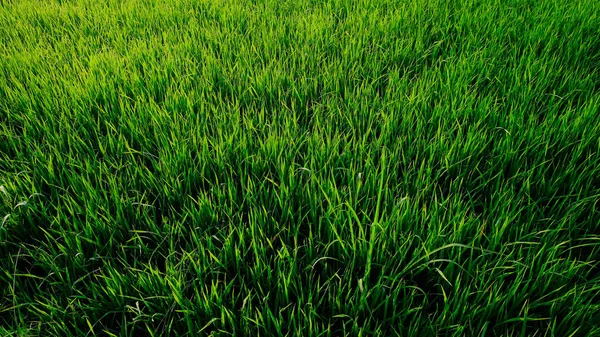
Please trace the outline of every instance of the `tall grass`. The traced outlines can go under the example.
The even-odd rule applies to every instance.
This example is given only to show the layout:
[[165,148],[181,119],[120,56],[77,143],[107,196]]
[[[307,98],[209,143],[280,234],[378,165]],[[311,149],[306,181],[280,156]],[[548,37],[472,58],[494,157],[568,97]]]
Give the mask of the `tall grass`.
[[526,0],[355,0],[301,1],[13,0],[0,3],[0,295],[0,336],[600,336],[600,8],[595,0],[530,1]]

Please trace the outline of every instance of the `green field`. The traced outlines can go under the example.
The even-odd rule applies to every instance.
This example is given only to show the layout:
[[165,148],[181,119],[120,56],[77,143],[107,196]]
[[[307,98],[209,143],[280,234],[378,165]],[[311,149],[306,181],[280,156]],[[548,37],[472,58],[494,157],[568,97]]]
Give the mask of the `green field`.
[[600,2],[590,0],[0,0],[0,336],[534,336],[545,337],[600,336]]

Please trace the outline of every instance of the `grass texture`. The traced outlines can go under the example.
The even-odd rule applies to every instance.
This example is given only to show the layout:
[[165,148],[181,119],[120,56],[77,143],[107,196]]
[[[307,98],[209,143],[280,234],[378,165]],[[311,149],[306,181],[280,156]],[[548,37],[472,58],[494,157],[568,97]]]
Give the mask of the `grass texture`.
[[597,0],[314,0],[292,1],[266,0],[2,0],[0,12],[0,336],[600,336],[600,7]]

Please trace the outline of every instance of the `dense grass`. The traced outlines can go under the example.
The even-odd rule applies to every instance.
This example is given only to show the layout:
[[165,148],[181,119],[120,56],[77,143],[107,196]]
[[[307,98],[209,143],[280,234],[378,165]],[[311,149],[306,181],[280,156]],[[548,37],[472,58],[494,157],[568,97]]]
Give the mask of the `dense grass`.
[[299,1],[16,0],[0,2],[0,295],[0,336],[536,336],[600,336],[600,7],[596,0],[461,0],[355,0]]

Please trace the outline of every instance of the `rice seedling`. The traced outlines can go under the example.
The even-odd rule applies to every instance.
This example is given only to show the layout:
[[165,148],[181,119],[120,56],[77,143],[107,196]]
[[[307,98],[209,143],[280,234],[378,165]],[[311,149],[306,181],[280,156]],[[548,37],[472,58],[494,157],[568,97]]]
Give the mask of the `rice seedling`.
[[595,0],[553,1],[503,0],[379,0],[273,1],[12,0],[0,2],[0,294],[0,336],[600,336],[600,9]]

